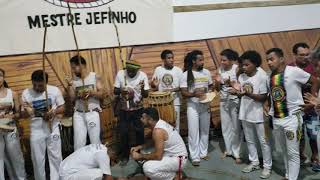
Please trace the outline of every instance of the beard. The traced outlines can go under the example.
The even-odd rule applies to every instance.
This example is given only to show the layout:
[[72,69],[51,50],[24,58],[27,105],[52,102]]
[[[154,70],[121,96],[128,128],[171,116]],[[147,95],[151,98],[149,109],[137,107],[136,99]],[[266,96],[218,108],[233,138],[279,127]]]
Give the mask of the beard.
[[203,70],[204,67],[202,66],[198,66],[197,69],[197,71],[199,71]]

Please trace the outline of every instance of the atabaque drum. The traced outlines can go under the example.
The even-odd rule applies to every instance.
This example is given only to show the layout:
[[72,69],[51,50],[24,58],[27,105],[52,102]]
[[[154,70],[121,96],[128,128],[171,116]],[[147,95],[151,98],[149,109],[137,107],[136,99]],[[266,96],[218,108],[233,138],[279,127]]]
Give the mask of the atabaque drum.
[[159,113],[160,118],[165,121],[174,126],[175,128],[175,117],[176,117],[173,103],[174,99],[171,93],[172,92],[161,92],[157,91],[155,92],[150,92],[148,98],[148,103],[149,107],[153,107],[157,109]]

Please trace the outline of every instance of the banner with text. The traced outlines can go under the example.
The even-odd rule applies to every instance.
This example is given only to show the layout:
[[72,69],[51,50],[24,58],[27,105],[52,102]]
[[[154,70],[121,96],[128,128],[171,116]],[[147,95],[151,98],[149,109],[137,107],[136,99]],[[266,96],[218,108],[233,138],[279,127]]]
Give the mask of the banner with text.
[[[46,51],[57,51],[72,50],[76,49],[71,26],[73,24],[80,49],[85,49],[109,47],[114,47],[118,45],[116,31],[113,22],[117,25],[119,33],[120,41],[123,46],[169,42],[173,41],[173,15],[172,0],[27,0],[0,0],[0,21],[1,25],[0,38],[0,56],[18,54],[36,53],[42,51],[44,32],[44,27],[47,26],[47,38]],[[70,15],[68,6],[72,10]]]

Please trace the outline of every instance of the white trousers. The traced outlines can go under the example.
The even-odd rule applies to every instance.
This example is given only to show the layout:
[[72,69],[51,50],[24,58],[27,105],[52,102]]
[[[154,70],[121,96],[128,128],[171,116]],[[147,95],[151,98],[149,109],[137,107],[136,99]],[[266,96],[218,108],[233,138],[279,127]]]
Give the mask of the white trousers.
[[82,170],[78,172],[67,176],[61,177],[60,176],[60,180],[102,180],[103,174],[101,170],[96,168],[94,169],[90,169]]
[[26,180],[26,174],[24,164],[24,160],[21,148],[18,134],[15,129],[15,132],[5,133],[0,132],[0,180],[5,180],[4,173],[4,163],[5,165],[10,179],[15,180]]
[[177,132],[181,133],[180,132],[180,105],[175,105],[174,107],[176,118],[176,128]]
[[[170,180],[174,179],[175,176],[179,169],[179,158],[177,157],[168,157],[164,156],[161,161],[152,160],[145,162],[143,166],[143,170],[146,176],[152,180]],[[181,170],[186,165],[187,161],[186,157],[181,160]]]
[[259,140],[261,149],[262,149],[263,161],[263,167],[269,169],[270,171],[272,166],[272,162],[271,149],[269,143],[265,134],[265,130],[264,123],[254,123],[248,122],[243,120],[242,123],[246,140],[249,153],[249,160],[253,163],[257,165],[259,164],[259,161],[256,142],[256,137]]
[[232,155],[236,158],[240,158],[240,153],[241,143],[243,139],[243,136],[241,132],[241,123],[239,119],[238,118],[238,104],[239,106],[238,100],[222,100],[220,103],[220,107],[221,123],[222,133],[224,140],[225,144],[226,152],[228,155]]
[[187,102],[187,109],[188,131],[188,146],[190,154],[191,160],[194,161],[200,161],[200,158],[207,156],[208,150],[209,137],[210,121],[210,109],[209,104],[203,104],[191,102]]
[[34,176],[35,180],[46,180],[45,167],[45,159],[46,151],[47,151],[49,163],[50,171],[50,180],[58,180],[59,178],[59,167],[62,160],[61,143],[60,133],[59,126],[55,126],[52,130],[51,134],[48,133],[34,132],[31,131],[30,143],[31,151],[31,155],[33,166],[34,172]]
[[297,138],[297,132],[299,125],[301,128],[302,122],[302,118],[301,114],[296,114],[298,115],[291,115],[285,118],[278,120],[274,121],[274,132],[277,137],[275,138],[278,140],[282,150],[285,166],[286,171],[286,175],[289,179],[290,180],[294,180],[298,179],[299,172],[300,168],[299,144],[299,140]]
[[74,140],[74,149],[75,151],[80,148],[85,146],[86,144],[87,136],[87,132],[89,135],[91,145],[92,144],[99,144],[101,143],[100,138],[100,118],[99,113],[95,111],[84,113],[79,112],[75,111],[74,113],[73,120]]

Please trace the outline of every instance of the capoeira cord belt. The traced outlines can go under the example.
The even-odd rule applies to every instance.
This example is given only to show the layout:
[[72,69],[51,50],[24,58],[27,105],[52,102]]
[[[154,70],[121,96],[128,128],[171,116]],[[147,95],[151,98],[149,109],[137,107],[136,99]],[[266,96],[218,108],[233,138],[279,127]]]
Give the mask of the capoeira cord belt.
[[271,94],[273,103],[274,111],[274,117],[279,118],[283,118],[288,116],[289,114],[288,107],[287,109],[286,91],[284,85],[284,72],[279,74],[273,75],[272,74],[270,83],[271,87]]

